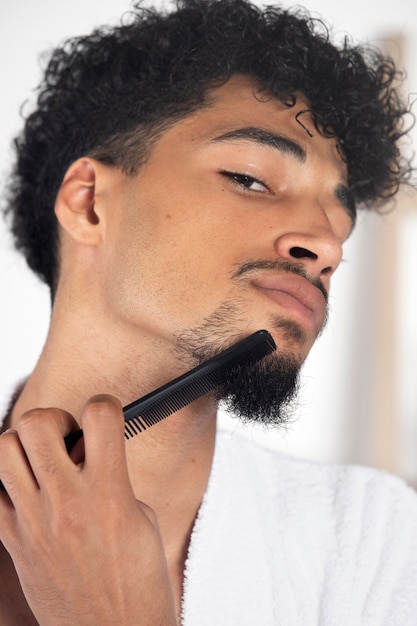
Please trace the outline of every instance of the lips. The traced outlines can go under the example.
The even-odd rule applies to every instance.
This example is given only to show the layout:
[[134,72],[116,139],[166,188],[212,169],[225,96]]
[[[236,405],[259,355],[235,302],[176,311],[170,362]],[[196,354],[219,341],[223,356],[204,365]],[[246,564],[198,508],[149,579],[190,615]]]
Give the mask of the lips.
[[326,316],[326,303],[324,295],[321,290],[313,285],[306,279],[301,276],[290,273],[276,273],[272,274],[268,274],[252,279],[251,284],[257,289],[261,291],[280,308],[291,317],[295,318],[304,325],[311,326],[315,333],[318,333],[322,327]]

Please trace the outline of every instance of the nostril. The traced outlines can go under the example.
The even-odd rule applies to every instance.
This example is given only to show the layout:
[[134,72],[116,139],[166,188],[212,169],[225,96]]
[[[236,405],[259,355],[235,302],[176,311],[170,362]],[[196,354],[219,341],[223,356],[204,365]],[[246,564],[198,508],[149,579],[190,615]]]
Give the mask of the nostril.
[[318,257],[316,254],[307,249],[300,247],[292,247],[289,252],[292,257],[298,259],[302,258],[306,258],[317,259]]
[[321,275],[326,277],[332,274],[333,273],[333,269],[331,267],[327,267],[322,270]]

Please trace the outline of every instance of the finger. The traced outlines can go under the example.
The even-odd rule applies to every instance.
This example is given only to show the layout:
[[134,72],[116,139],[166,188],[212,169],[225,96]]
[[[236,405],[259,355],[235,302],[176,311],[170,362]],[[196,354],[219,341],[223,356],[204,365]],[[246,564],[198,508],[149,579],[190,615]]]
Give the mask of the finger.
[[117,479],[127,476],[127,468],[125,451],[124,428],[124,420],[122,406],[119,400],[113,396],[103,394],[92,397],[86,404],[81,415],[81,422],[84,434],[85,457],[85,465],[89,471],[95,472],[106,480],[117,477]]
[[14,429],[9,429],[0,436],[0,475],[2,490],[5,494],[7,493],[10,499],[14,500],[17,494],[21,495],[26,494],[38,488],[36,480],[29,463],[24,449],[19,438],[18,432]]
[[61,409],[53,408],[43,408],[28,411],[20,417],[17,423],[17,430],[31,469],[40,488],[46,485],[51,486],[52,478],[59,483],[63,478],[63,474],[65,467],[76,467],[69,457],[65,447],[64,436],[78,427],[77,422],[69,413]]

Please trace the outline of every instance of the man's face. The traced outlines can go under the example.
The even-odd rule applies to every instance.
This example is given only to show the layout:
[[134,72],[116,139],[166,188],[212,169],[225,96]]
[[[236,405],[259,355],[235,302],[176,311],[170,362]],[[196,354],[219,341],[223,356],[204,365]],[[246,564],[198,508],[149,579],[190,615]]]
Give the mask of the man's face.
[[235,76],[226,84],[211,91],[209,107],[191,115],[165,132],[153,147],[149,158],[136,176],[125,180],[119,211],[115,211],[107,269],[108,305],[125,328],[150,335],[170,346],[187,361],[187,352],[198,356],[198,346],[205,341],[222,347],[263,327],[272,333],[281,352],[292,355],[300,365],[321,329],[326,316],[326,294],[331,276],[341,260],[343,243],[352,229],[352,206],[349,192],[346,188],[347,170],[334,139],[324,138],[315,128],[306,102],[300,98],[295,107],[289,108],[259,91],[253,81],[244,76]]

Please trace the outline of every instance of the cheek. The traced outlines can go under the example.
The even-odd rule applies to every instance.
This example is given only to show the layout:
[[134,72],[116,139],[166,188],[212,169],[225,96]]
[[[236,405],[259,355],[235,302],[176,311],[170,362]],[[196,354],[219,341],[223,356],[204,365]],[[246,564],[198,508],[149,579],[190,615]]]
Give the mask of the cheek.
[[166,231],[166,237],[150,237],[139,245],[132,239],[128,245],[120,246],[113,258],[109,272],[109,282],[107,291],[108,305],[112,310],[116,319],[134,326],[144,327],[159,334],[171,334],[199,322],[213,311],[228,295],[231,287],[230,276],[230,260],[212,253],[209,238],[203,246],[196,233],[187,234],[182,230],[170,229]]

